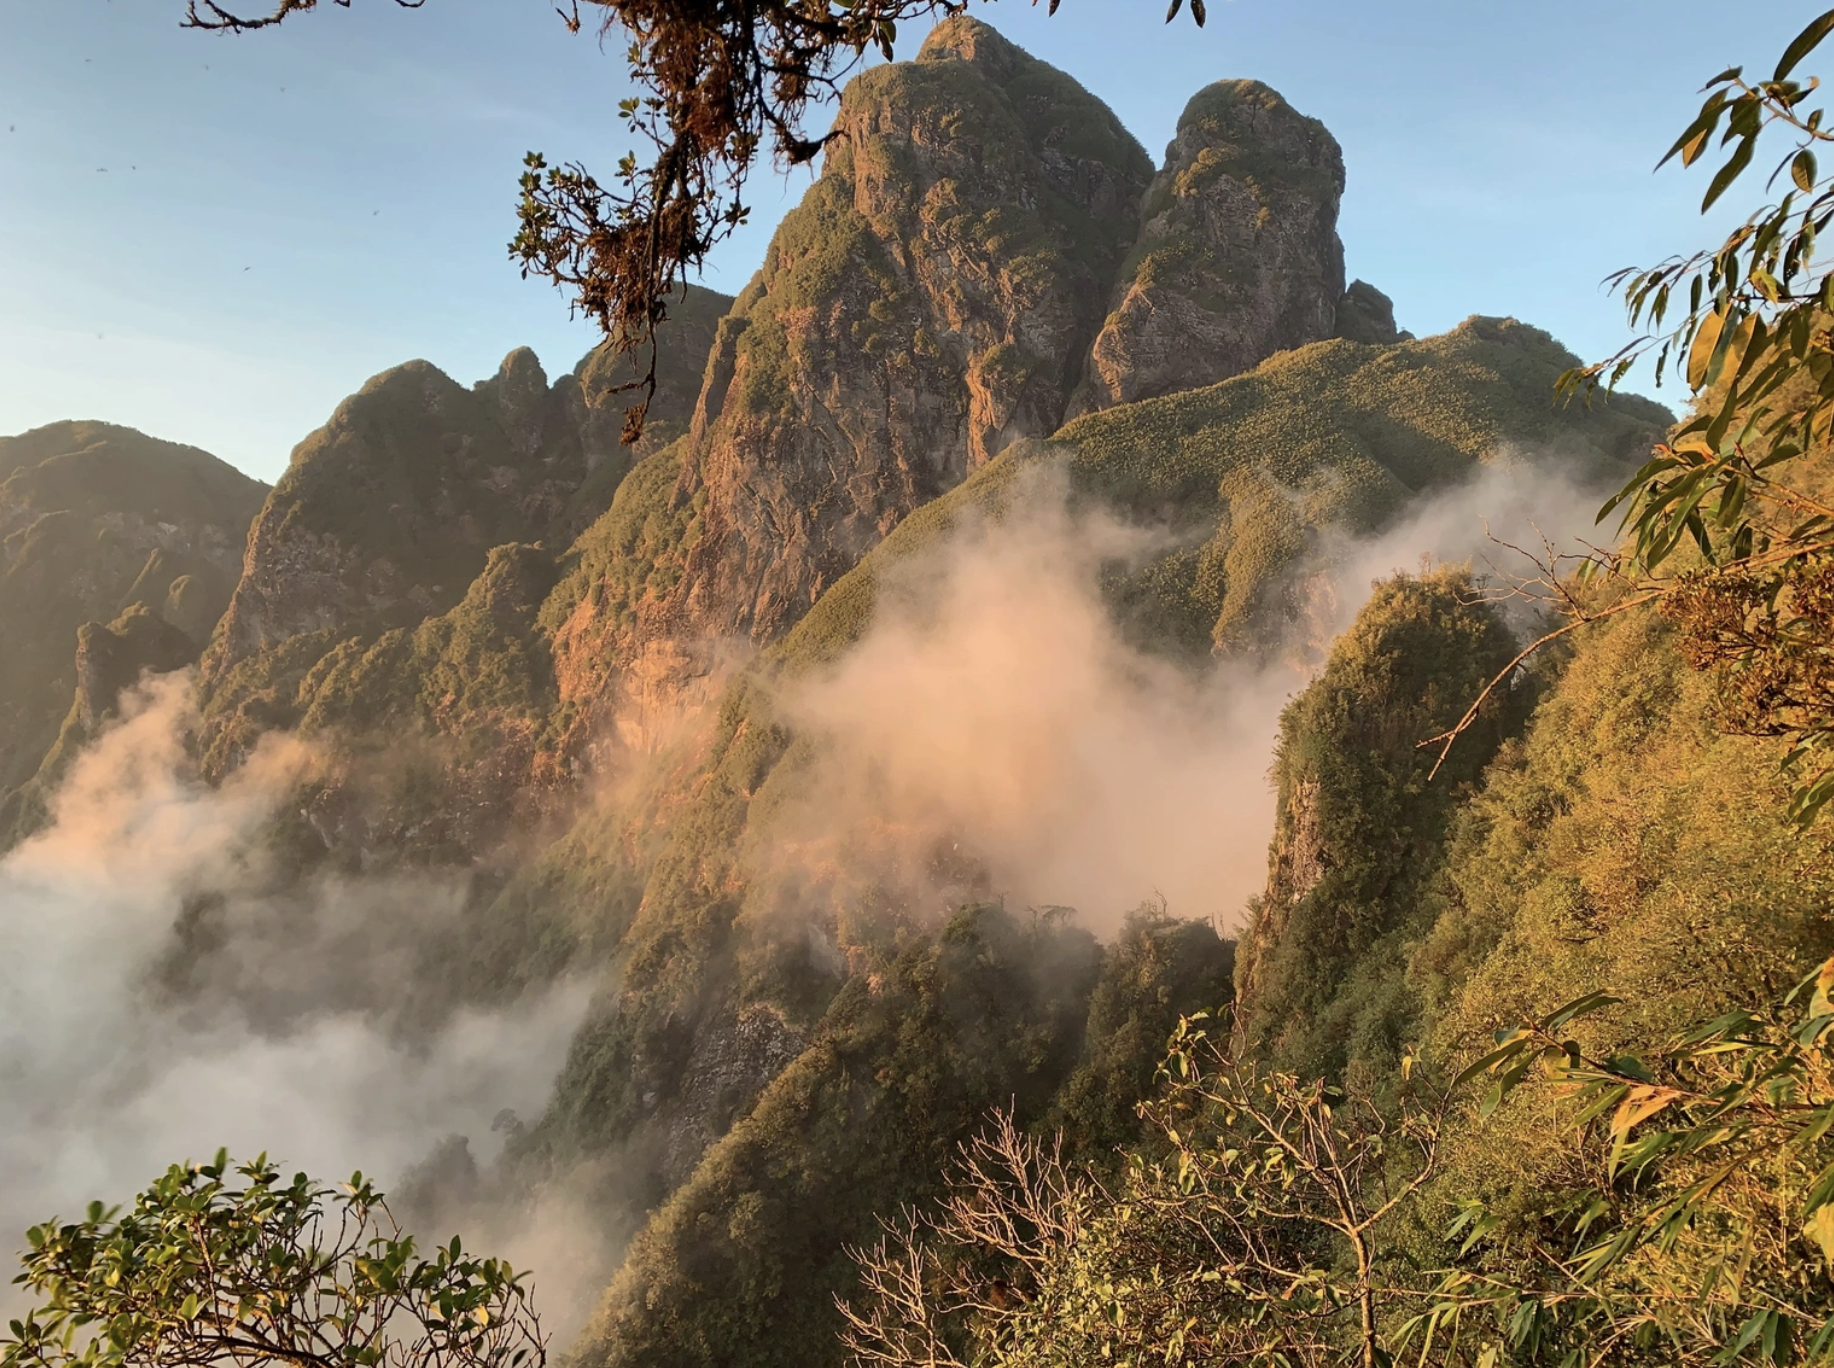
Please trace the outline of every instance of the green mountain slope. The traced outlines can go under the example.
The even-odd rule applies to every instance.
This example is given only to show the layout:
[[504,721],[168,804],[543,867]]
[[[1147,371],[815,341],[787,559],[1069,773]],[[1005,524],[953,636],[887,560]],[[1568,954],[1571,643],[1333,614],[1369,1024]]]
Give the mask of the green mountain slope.
[[1268,889],[1252,906],[1237,965],[1240,1033],[1246,1045],[1299,1074],[1341,1076],[1351,1059],[1385,1074],[1395,1068],[1419,1021],[1394,995],[1402,946],[1423,934],[1427,891],[1462,793],[1519,721],[1520,705],[1503,692],[1432,776],[1438,752],[1417,743],[1448,730],[1517,651],[1516,642],[1465,572],[1384,583],[1337,643],[1321,673],[1284,713],[1274,768],[1279,804]]
[[[902,1203],[932,1197],[942,1159],[998,1104],[1104,1163],[1138,1136],[1135,1113],[1176,1016],[1240,994],[1248,1039],[1305,1070],[1374,1074],[1423,1033],[1476,1030],[1492,1007],[1483,987],[1546,962],[1588,972],[1542,919],[1597,868],[1537,803],[1585,805],[1571,748],[1609,732],[1580,696],[1581,663],[1517,692],[1429,785],[1413,742],[1447,722],[1510,651],[1507,631],[1456,573],[1386,584],[1286,716],[1277,771],[1281,807],[1270,884],[1240,948],[1202,924],[1140,913],[1105,947],[1057,914],[1002,909],[971,830],[925,854],[922,879],[780,857],[784,815],[806,796],[819,755],[778,710],[779,693],[866,638],[888,581],[921,600],[908,571],[960,526],[1018,526],[1047,497],[1165,532],[1147,554],[1102,569],[1105,602],[1129,641],[1191,678],[1317,640],[1308,603],[1351,539],[1383,532],[1489,467],[1509,463],[1607,481],[1633,467],[1671,415],[1636,398],[1562,408],[1552,386],[1575,358],[1533,326],[1475,317],[1439,338],[1403,339],[1380,292],[1344,281],[1335,217],[1342,165],[1331,135],[1255,82],[1201,91],[1158,173],[1110,112],[1074,82],[970,19],[940,25],[915,62],[874,67],[846,91],[841,140],[739,300],[694,292],[665,328],[662,380],[643,447],[617,447],[629,367],[601,350],[552,384],[526,350],[470,390],[417,361],[378,376],[304,443],[256,518],[242,572],[203,663],[204,768],[221,776],[268,730],[311,736],[319,764],[271,833],[273,848],[349,871],[434,863],[471,882],[457,929],[415,945],[390,1008],[409,1023],[581,974],[599,986],[544,1115],[515,1132],[496,1182],[519,1198],[561,1181],[596,1229],[628,1247],[578,1356],[602,1367],[838,1363],[832,1297],[851,1277],[842,1249]],[[83,673],[38,747],[80,745],[116,682],[219,613],[168,577],[157,603],[120,592],[81,634]],[[1694,860],[1783,858],[1756,817],[1745,846],[1703,843]],[[1750,799],[1759,771],[1722,766],[1712,793]],[[1819,935],[1808,898],[1794,908],[1804,945]]]
[[[547,644],[534,636],[534,615],[555,579],[554,554],[606,509],[629,469],[669,432],[686,431],[715,321],[732,301],[699,288],[677,303],[659,334],[658,385],[644,442],[633,449],[620,442],[631,365],[599,349],[551,384],[531,351],[512,351],[496,375],[467,390],[425,362],[411,362],[373,378],[299,447],[254,524],[244,573],[201,666],[205,771],[220,776],[268,729],[336,730],[345,747],[305,802],[330,859],[365,860],[378,851],[414,860],[468,864],[540,805],[559,761],[547,727],[557,691]],[[412,758],[365,776],[357,754],[410,746]]]
[[[78,631],[87,623],[108,623],[139,607],[190,643],[177,649],[170,635],[143,663],[168,669],[195,659],[227,603],[238,576],[248,527],[267,489],[206,452],[105,423],[65,421],[0,441],[0,642],[0,815],[0,831],[22,815],[20,789],[35,777],[78,698]],[[131,683],[139,671],[123,660],[110,673],[110,682]],[[89,701],[91,711],[113,709],[113,689]]]
[[[806,782],[810,753],[772,712],[775,682],[843,653],[871,627],[878,585],[896,564],[932,547],[965,517],[1010,517],[1042,468],[1065,471],[1072,489],[1128,515],[1174,519],[1179,548],[1109,583],[1111,604],[1144,644],[1191,662],[1277,640],[1295,611],[1282,590],[1326,531],[1375,531],[1495,457],[1530,449],[1557,450],[1582,467],[1616,472],[1662,430],[1667,414],[1638,400],[1591,411],[1555,409],[1551,385],[1572,358],[1534,328],[1475,319],[1447,336],[1383,347],[1334,340],[1280,356],[1250,373],[1197,392],[1117,407],[1076,421],[1048,442],[1015,446],[904,521],[725,694],[703,760],[681,759],[659,795],[617,813],[595,812],[478,922],[508,964],[531,964],[559,943],[611,951],[610,992],[578,1035],[549,1113],[525,1138],[519,1161],[533,1175],[598,1164],[619,1176],[601,1195],[606,1226],[642,1228],[588,1352],[606,1363],[646,1362],[668,1345],[669,1362],[778,1362],[780,1341],[817,1357],[825,1340],[763,1336],[758,1327],[820,1323],[839,1265],[810,1276],[807,1251],[853,1237],[867,1216],[922,1190],[905,1167],[887,1164],[860,1115],[806,1130],[809,1090],[833,1087],[812,1060],[863,983],[896,972],[901,946],[934,945],[935,927],[897,888],[799,887],[789,893],[755,874],[750,854],[768,840],[773,816]],[[1412,762],[1413,728],[1463,705],[1459,691],[1508,654],[1495,620],[1459,609],[1449,582],[1383,637],[1377,655],[1425,651],[1448,676],[1420,713],[1394,716],[1382,734]],[[653,455],[623,486],[611,512],[576,544],[575,585],[563,577],[556,599],[579,592],[579,579],[640,593],[673,514],[665,497],[680,450]],[[1104,1089],[1129,1100],[1149,1080],[1125,1067],[1114,1084],[1058,1082],[1054,1109],[1077,1133],[1109,1139],[1132,1118]],[[745,1191],[816,1224],[744,1237],[708,1264],[693,1244],[716,1208]],[[802,1146],[861,1145],[857,1186],[846,1194],[797,1187]],[[921,1136],[960,1139],[966,1111],[943,1109]],[[876,1085],[853,1067],[854,1088],[897,1088],[901,1065],[875,1064]],[[752,1120],[781,1105],[804,1121],[770,1120],[767,1153]],[[977,896],[971,854],[955,885],[963,902]],[[761,1272],[778,1259],[796,1270],[793,1283]],[[1423,800],[1445,824],[1443,788]],[[1415,679],[1398,663],[1389,683]]]
[[[643,1228],[577,1352],[581,1363],[611,1365],[811,1364],[835,1361],[839,1321],[830,1297],[850,1281],[845,1246],[875,1239],[879,1217],[930,1195],[935,1174],[994,1108],[1009,1108],[1022,1126],[1047,1122],[1072,1109],[1081,1117],[1129,1112],[1148,1085],[1164,1040],[1179,1013],[1213,1009],[1228,997],[1228,948],[1208,926],[1136,917],[1108,949],[1048,916],[1016,917],[998,908],[973,906],[909,945],[873,973],[853,976],[833,999],[804,1051],[779,1074]],[[1097,1159],[1103,1151],[1090,1135],[1078,1153]]]
[[[1444,594],[1444,585],[1404,580],[1385,587],[1334,649],[1324,673],[1286,710],[1280,759],[1281,809],[1267,891],[1238,949],[1237,1000],[1249,1042],[1302,1077],[1325,1074],[1382,1094],[1393,1092],[1403,1047],[1436,1064],[1470,1061],[1507,1032],[1590,992],[1618,1000],[1562,1029],[1592,1059],[1662,1049],[1703,1020],[1776,999],[1834,952],[1834,834],[1792,824],[1780,744],[1721,732],[1708,678],[1687,668],[1670,627],[1656,612],[1620,616],[1584,629],[1520,680],[1483,735],[1462,739],[1451,772],[1426,785],[1427,760],[1397,744],[1389,729],[1435,725],[1439,690],[1469,687],[1470,653],[1407,641],[1415,614],[1397,608]],[[1443,1159],[1424,1206],[1388,1238],[1403,1258],[1431,1268],[1461,1256],[1441,1232],[1479,1201],[1494,1224],[1469,1262],[1532,1283],[1548,1249],[1569,1238],[1573,1193],[1599,1181],[1609,1143],[1583,1133],[1561,1088],[1538,1085],[1513,1094],[1497,1109],[1457,1107],[1448,1118]],[[1699,1217],[1689,1229],[1705,1259],[1724,1260],[1727,1225]],[[1786,1265],[1815,1266],[1789,1215],[1775,1232]],[[1757,1190],[1770,1203],[1775,1180],[1765,1172]]]
[[1324,530],[1370,535],[1391,524],[1422,494],[1446,490],[1491,462],[1545,458],[1566,472],[1605,481],[1626,471],[1665,429],[1671,416],[1658,405],[1628,395],[1592,409],[1559,405],[1552,398],[1553,381],[1577,359],[1542,331],[1511,320],[1472,318],[1445,335],[1384,346],[1332,340],[1278,355],[1250,373],[1199,390],[1121,406],[1070,422],[1046,444],[1028,446],[922,510],[817,605],[786,649],[828,657],[859,637],[871,619],[874,579],[889,562],[922,551],[966,509],[1000,507],[1013,477],[1029,461],[1061,460],[1078,490],[1125,514],[1177,530],[1179,546],[1110,583],[1116,605],[1156,649],[1205,659],[1214,653],[1268,648],[1299,621],[1301,583],[1288,573],[1312,568]]
[[[1438,1051],[1468,1050],[1500,1028],[1589,991],[1611,992],[1623,1005],[1574,1026],[1587,1050],[1646,1050],[1725,1010],[1775,999],[1834,950],[1834,837],[1823,826],[1802,832],[1787,820],[1788,791],[1776,743],[1720,733],[1708,680],[1684,665],[1667,625],[1654,615],[1626,617],[1589,629],[1559,668],[1520,743],[1507,744],[1456,818],[1429,906],[1433,920],[1384,977],[1421,1023],[1421,1036]],[[1496,1201],[1499,1211],[1519,1219],[1556,1201],[1571,1158],[1545,1095],[1511,1101],[1493,1124],[1464,1138],[1445,1186]]]

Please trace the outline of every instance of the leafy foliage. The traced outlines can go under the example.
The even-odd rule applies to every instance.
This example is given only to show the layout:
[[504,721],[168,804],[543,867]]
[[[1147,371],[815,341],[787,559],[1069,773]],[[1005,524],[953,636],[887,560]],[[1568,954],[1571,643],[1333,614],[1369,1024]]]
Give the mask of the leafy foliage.
[[425,1258],[395,1224],[380,1193],[359,1173],[337,1190],[316,1184],[302,1173],[287,1181],[265,1155],[235,1167],[222,1151],[207,1165],[174,1165],[123,1213],[93,1203],[82,1221],[33,1226],[18,1281],[39,1299],[0,1344],[4,1368],[143,1368],[150,1365],[291,1364],[298,1368],[540,1368],[546,1345],[520,1276],[501,1261],[467,1255],[457,1238]]
[[1562,1095],[1563,1112],[1597,1157],[1590,1179],[1565,1193],[1548,1239],[1533,1241],[1530,1261],[1499,1277],[1484,1256],[1501,1223],[1478,1201],[1467,1202],[1451,1227],[1469,1266],[1448,1271],[1433,1290],[1430,1305],[1399,1328],[1397,1351],[1416,1339],[1424,1362],[1442,1341],[1451,1353],[1461,1332],[1522,1362],[1592,1365],[1661,1361],[1677,1364],[1821,1362],[1834,1347],[1834,1142],[1834,1058],[1830,1053],[1832,960],[1773,1007],[1735,1010],[1696,1026],[1656,1052],[1595,1057],[1569,1035],[1571,1022],[1616,1003],[1605,993],[1589,994],[1534,1022],[1498,1034],[1497,1047],[1471,1064],[1459,1078],[1490,1082],[1477,1111],[1484,1117],[1538,1072]]
[[1447,1096],[1428,1090],[1398,1108],[1260,1067],[1230,1050],[1199,1017],[1185,1020],[1173,1037],[1162,1076],[1167,1086],[1143,1111],[1167,1145],[1164,1159],[1135,1158],[1115,1191],[1065,1161],[1059,1143],[1023,1137],[1007,1117],[966,1147],[954,1171],[954,1193],[933,1216],[908,1216],[873,1247],[856,1250],[865,1294],[846,1308],[846,1342],[857,1364],[899,1368],[1111,1362],[1123,1365],[1225,1363],[1296,1365],[1388,1362],[1382,1324],[1407,1296],[1406,1269],[1385,1268],[1386,1229],[1432,1178]]
[[[942,1206],[892,1222],[877,1244],[855,1250],[864,1290],[843,1308],[854,1362],[890,1368],[1073,1364],[1321,1364],[1603,1365],[1824,1362],[1834,1343],[1834,1141],[1834,1077],[1825,1041],[1834,1030],[1833,961],[1771,1011],[1737,1011],[1700,1025],[1650,1055],[1591,1056],[1568,1034],[1573,1022],[1617,1003],[1596,992],[1513,1030],[1445,1086],[1411,1055],[1393,1089],[1380,1098],[1257,1068],[1188,1020],[1172,1041],[1162,1094],[1143,1109],[1167,1143],[1165,1159],[1137,1158],[1112,1191],[1050,1141],[1026,1136],[1006,1117],[964,1148]],[[1429,1218],[1440,1155],[1458,1130],[1483,1127],[1517,1090],[1543,1092],[1556,1104],[1559,1129],[1590,1162],[1546,1226],[1523,1237],[1477,1200],[1461,1201],[1441,1241],[1424,1250],[1408,1229]],[[1461,1097],[1473,1079],[1491,1084],[1474,1110]]]
[[[1834,716],[1805,681],[1833,647],[1817,597],[1824,562],[1834,549],[1834,506],[1827,500],[1825,458],[1834,421],[1834,349],[1827,321],[1834,308],[1834,275],[1817,255],[1818,237],[1834,219],[1834,180],[1821,175],[1816,152],[1834,136],[1823,127],[1824,110],[1806,107],[1819,83],[1794,76],[1834,29],[1834,10],[1813,19],[1785,50],[1769,80],[1750,81],[1737,66],[1712,78],[1698,114],[1663,158],[1695,166],[1716,148],[1727,149],[1703,196],[1703,212],[1723,198],[1748,171],[1767,136],[1779,130],[1791,145],[1775,166],[1764,190],[1783,182],[1785,195],[1753,212],[1718,248],[1616,275],[1633,328],[1649,329],[1615,355],[1562,377],[1568,391],[1614,385],[1651,353],[1659,376],[1676,375],[1694,396],[1694,411],[1601,512],[1620,512],[1630,540],[1626,552],[1593,558],[1586,571],[1625,578],[1643,601],[1657,601],[1683,627],[1695,663],[1718,671],[1730,697],[1724,720],[1741,730],[1791,739],[1784,765],[1799,775],[1792,813],[1809,822],[1834,795]],[[1569,601],[1575,624],[1587,615]]]

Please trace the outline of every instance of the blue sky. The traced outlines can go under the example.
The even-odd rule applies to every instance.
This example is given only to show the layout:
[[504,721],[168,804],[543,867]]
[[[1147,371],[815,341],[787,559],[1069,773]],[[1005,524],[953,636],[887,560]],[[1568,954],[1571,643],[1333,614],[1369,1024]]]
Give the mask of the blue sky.
[[[512,346],[533,345],[551,372],[568,369],[594,338],[547,285],[522,281],[506,257],[520,159],[530,148],[608,169],[624,149],[614,107],[623,92],[621,55],[566,31],[547,0],[429,0],[416,12],[373,0],[302,16],[277,31],[233,38],[180,31],[180,0],[0,0],[0,434],[68,417],[105,418],[207,448],[262,478],[275,478],[294,445],[373,372],[421,356],[466,382],[488,375]],[[1392,294],[1403,327],[1438,332],[1471,313],[1512,314],[1545,327],[1587,357],[1611,351],[1626,337],[1620,308],[1598,285],[1609,270],[1705,243],[1700,175],[1651,167],[1696,106],[1701,81],[1734,61],[1764,66],[1820,5],[1747,0],[1734,7],[1705,0],[1212,0],[1208,28],[1162,24],[1159,0],[1064,0],[1056,17],[1021,0],[998,0],[974,12],[1105,99],[1152,153],[1160,153],[1188,96],[1215,78],[1260,77],[1331,128],[1344,146],[1349,182],[1340,224],[1350,271]],[[723,248],[706,283],[736,292],[760,260],[770,228],[809,182],[806,172],[755,184],[756,224]]]

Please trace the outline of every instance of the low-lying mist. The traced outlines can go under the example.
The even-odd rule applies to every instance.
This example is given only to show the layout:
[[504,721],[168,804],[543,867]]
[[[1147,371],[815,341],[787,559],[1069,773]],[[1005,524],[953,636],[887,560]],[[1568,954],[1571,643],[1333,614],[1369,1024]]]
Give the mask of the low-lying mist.
[[1141,651],[1123,639],[1099,589],[1103,565],[1163,553],[1164,535],[1073,504],[1064,477],[1048,466],[1029,471],[1000,517],[966,517],[942,543],[883,574],[872,628],[839,663],[788,687],[778,706],[797,730],[816,739],[817,762],[760,844],[764,861],[819,861],[908,887],[925,885],[938,903],[959,892],[933,879],[938,847],[979,861],[991,892],[1015,906],[1072,905],[1098,934],[1112,931],[1127,911],[1148,901],[1231,930],[1264,880],[1275,805],[1269,775],[1282,707],[1322,660],[1324,645],[1353,620],[1377,579],[1434,562],[1467,563],[1494,580],[1530,567],[1505,545],[1575,547],[1590,530],[1602,495],[1545,459],[1508,458],[1421,504],[1414,514],[1378,538],[1323,537],[1300,569],[1310,610],[1272,660],[1224,660],[1196,670]]
[[[183,740],[194,721],[188,675],[159,677],[126,699],[123,717],[77,760],[55,799],[50,826],[0,861],[0,1246],[13,1249],[30,1222],[75,1213],[90,1199],[125,1200],[175,1160],[207,1158],[221,1145],[244,1157],[263,1151],[330,1181],[360,1168],[391,1185],[450,1133],[464,1134],[488,1156],[494,1119],[504,1107],[538,1113],[585,1001],[578,987],[564,986],[502,1012],[457,1011],[431,1032],[412,1036],[388,1029],[379,1006],[405,964],[404,940],[456,910],[457,891],[434,878],[325,880],[275,896],[261,834],[309,760],[302,744],[272,736],[218,789],[191,774]],[[172,992],[163,979],[181,924],[201,898],[211,904],[216,944],[211,973],[236,979]]]

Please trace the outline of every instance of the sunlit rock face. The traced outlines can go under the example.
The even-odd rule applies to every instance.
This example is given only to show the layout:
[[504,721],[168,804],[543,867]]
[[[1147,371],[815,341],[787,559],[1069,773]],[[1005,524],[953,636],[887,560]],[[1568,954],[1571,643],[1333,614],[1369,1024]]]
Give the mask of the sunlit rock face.
[[848,85],[820,177],[775,234],[762,270],[718,330],[692,430],[666,486],[655,491],[646,525],[677,529],[647,540],[636,585],[623,557],[597,587],[584,583],[556,642],[562,680],[597,698],[608,681],[622,689],[618,727],[636,739],[654,730],[653,716],[718,672],[718,660],[779,635],[902,519],[1017,440],[1055,431],[1100,323],[1107,289],[1137,228],[1138,203],[1151,177],[1150,159],[1105,106],[1066,75],[1022,52],[985,25],[964,16],[938,26],[914,60],[873,69]]
[[1353,280],[1336,307],[1335,336],[1347,340],[1377,345],[1391,345],[1403,340],[1412,340],[1413,335],[1400,329],[1396,323],[1392,300],[1385,293],[1361,280]]
[[1071,406],[1077,413],[1208,385],[1249,370],[1272,354],[1331,337],[1344,283],[1343,249],[1335,226],[1345,179],[1341,148],[1321,123],[1298,113],[1275,91],[1255,80],[1214,83],[1191,99],[1143,204],[1138,238],[1120,273],[1108,315],[1091,349],[1085,384]]
[[312,705],[314,674],[341,644],[408,629],[458,608],[496,547],[539,542],[556,555],[607,506],[634,461],[686,428],[715,321],[732,301],[726,296],[696,289],[678,303],[660,333],[659,384],[645,441],[634,449],[620,442],[631,366],[599,349],[552,383],[529,348],[512,350],[494,375],[467,389],[425,361],[411,361],[374,377],[296,448],[289,466],[255,519],[233,598],[202,666],[206,754],[214,771],[231,762],[263,727],[294,725]]

